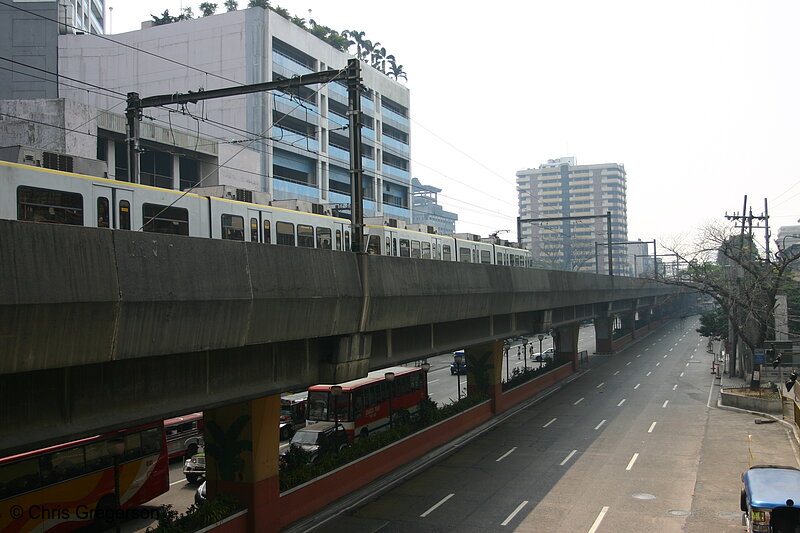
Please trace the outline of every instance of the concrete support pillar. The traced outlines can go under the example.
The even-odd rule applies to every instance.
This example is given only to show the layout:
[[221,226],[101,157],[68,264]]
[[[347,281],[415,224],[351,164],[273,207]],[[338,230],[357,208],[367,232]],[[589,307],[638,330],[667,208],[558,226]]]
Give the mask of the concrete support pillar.
[[598,317],[594,319],[596,346],[596,353],[601,354],[608,354],[613,353],[612,337],[613,327],[613,316],[607,316],[605,317]]
[[502,392],[501,380],[503,351],[504,344],[502,340],[466,349],[465,354],[467,366],[467,395],[488,395],[492,401],[493,411],[496,412],[497,398]]
[[580,328],[580,323],[575,323],[557,327],[553,331],[553,340],[555,353],[554,360],[555,363],[561,362],[567,359],[571,361],[573,371],[578,371],[579,367],[578,352],[578,343]]
[[252,533],[277,531],[275,516],[280,513],[279,502],[280,495],[278,458],[279,450],[279,435],[280,395],[270,396],[204,411],[204,432],[207,469],[207,494],[210,498],[217,494],[229,494],[248,509],[248,531]]
[[634,339],[635,337],[635,311],[631,311],[633,312],[623,314],[620,317],[622,324],[623,331],[627,332],[631,334]]

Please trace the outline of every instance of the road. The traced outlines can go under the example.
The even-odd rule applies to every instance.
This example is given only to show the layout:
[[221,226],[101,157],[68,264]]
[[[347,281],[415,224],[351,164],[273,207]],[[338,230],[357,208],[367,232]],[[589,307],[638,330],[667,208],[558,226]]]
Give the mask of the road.
[[[708,415],[718,389],[709,371],[708,358],[694,318],[682,325],[675,323],[616,355],[591,357],[589,371],[543,401],[522,410],[457,450],[445,459],[347,515],[336,517],[314,529],[316,533],[339,531],[392,531],[483,532],[503,530],[526,531],[605,532],[684,531],[693,506]],[[734,476],[731,501],[725,507],[737,519],[738,489]],[[728,521],[722,525],[741,527]]]

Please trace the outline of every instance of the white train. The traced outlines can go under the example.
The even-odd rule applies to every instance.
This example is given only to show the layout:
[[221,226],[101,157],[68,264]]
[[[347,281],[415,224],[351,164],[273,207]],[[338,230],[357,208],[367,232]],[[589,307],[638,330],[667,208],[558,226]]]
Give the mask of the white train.
[[[271,206],[172,190],[0,161],[0,218],[140,231],[345,251],[351,248],[350,221],[346,219]],[[531,267],[531,252],[519,248],[380,225],[366,225],[363,245],[370,254],[435,260]]]

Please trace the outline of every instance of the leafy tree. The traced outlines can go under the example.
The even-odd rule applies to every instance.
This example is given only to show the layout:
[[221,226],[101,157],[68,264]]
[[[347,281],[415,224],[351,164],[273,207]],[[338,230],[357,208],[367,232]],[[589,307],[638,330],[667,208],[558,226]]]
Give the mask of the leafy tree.
[[403,69],[403,65],[397,65],[393,57],[391,62],[390,60],[390,66],[391,70],[387,74],[397,80],[401,78],[407,80],[407,76]]
[[185,8],[184,8],[180,17],[178,17],[180,21],[181,20],[190,20],[194,18],[194,16],[193,11],[191,7],[187,7]]
[[701,315],[700,319],[701,327],[696,330],[701,336],[708,337],[718,337],[722,339],[727,339],[728,335],[728,319],[726,314],[721,307],[718,307],[713,310]]
[[224,5],[228,13],[229,12],[234,11],[238,9],[238,4],[237,0],[225,0]]
[[218,7],[216,3],[204,2],[198,5],[203,17],[209,16],[215,14],[217,7]]
[[249,8],[256,7],[268,8],[270,7],[269,2],[269,0],[249,0],[248,6]]
[[290,20],[291,22],[300,27],[305,28],[306,19],[297,16],[293,16]]
[[179,20],[179,18],[170,15],[168,10],[165,10],[160,17],[151,14],[153,21],[154,25],[162,25],[171,23],[175,22]]
[[279,15],[288,20],[291,20],[292,17],[289,11],[283,7],[277,6],[278,7],[274,7],[271,9]]

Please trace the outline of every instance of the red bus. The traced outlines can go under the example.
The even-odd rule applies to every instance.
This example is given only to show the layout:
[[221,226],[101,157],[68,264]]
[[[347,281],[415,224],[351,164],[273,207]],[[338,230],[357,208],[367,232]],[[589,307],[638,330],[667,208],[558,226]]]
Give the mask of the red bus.
[[203,421],[203,412],[198,412],[185,415],[165,420],[164,425],[166,435],[168,454],[169,459],[180,457],[191,458],[192,455],[198,453],[202,439]]
[[[365,438],[372,432],[389,428],[390,409],[394,420],[400,420],[417,415],[421,401],[427,397],[427,381],[421,367],[392,367],[369,373],[366,377],[339,384],[342,393],[334,395],[330,390],[336,385],[326,384],[314,385],[308,389],[307,423],[311,424],[321,421],[339,422],[346,433],[350,443],[356,438]],[[385,377],[387,373],[393,373],[394,379],[390,383]]]
[[[0,459],[0,531],[7,533],[48,532],[68,532],[93,523],[112,524],[116,511],[132,509],[168,491],[169,485],[169,469],[163,421],[112,433],[87,438]],[[120,507],[116,507],[115,486],[115,470],[119,485]]]

